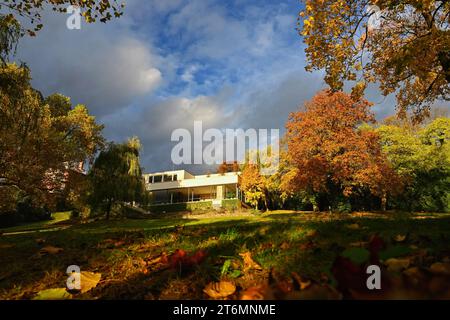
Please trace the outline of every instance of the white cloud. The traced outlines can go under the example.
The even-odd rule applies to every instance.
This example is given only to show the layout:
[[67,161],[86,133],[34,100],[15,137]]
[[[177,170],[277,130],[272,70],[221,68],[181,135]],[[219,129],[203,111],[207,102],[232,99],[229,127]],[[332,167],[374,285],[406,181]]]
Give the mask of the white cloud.
[[73,98],[74,102],[87,104],[90,110],[97,115],[103,115],[111,113],[131,103],[135,98],[152,92],[162,82],[162,75],[157,66],[158,57],[152,53],[151,48],[142,41],[131,35],[127,28],[122,28],[120,24],[114,27],[101,25],[83,25],[81,30],[69,30],[65,28],[65,16],[52,16],[47,18],[44,30],[35,38],[25,38],[20,42],[19,53],[19,58],[25,61],[31,68],[35,86],[46,94],[60,92]]

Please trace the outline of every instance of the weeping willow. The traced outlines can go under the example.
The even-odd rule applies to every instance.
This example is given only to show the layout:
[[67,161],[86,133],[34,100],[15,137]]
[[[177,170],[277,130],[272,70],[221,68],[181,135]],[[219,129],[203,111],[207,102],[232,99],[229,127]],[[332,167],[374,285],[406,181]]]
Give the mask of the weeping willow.
[[0,59],[2,64],[4,64],[8,61],[8,57],[12,54],[14,54],[16,50],[18,41],[22,35],[20,25],[18,21],[10,14],[6,15],[0,15]]
[[141,149],[141,145],[140,141],[138,137],[134,136],[128,140],[127,145],[128,150],[125,153],[126,161],[128,165],[128,174],[131,176],[141,176],[142,173],[141,170],[139,159],[139,152]]

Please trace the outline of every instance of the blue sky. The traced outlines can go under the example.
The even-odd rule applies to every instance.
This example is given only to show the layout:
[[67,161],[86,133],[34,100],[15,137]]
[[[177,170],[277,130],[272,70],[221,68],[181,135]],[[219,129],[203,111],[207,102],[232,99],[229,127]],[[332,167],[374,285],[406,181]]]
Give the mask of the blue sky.
[[[223,1],[209,0],[127,0],[124,17],[105,24],[82,24],[82,30],[67,30],[65,23],[67,16],[50,13],[44,15],[44,28],[36,38],[27,38],[21,41],[16,59],[24,61],[31,67],[34,85],[46,95],[59,92],[71,97],[73,102],[85,104],[105,127],[105,135],[109,140],[122,141],[134,135],[138,135],[143,143],[142,164],[147,171],[171,169],[170,152],[174,144],[170,140],[171,131],[178,128],[191,129],[195,120],[203,121],[204,127],[225,128],[283,128],[288,116],[325,85],[320,72],[308,73],[304,70],[305,62],[302,40],[296,32],[296,18],[301,8],[300,1],[238,0]],[[368,93],[368,98],[375,103],[374,110],[380,118],[392,112],[394,103],[392,97],[382,98],[373,87]]]

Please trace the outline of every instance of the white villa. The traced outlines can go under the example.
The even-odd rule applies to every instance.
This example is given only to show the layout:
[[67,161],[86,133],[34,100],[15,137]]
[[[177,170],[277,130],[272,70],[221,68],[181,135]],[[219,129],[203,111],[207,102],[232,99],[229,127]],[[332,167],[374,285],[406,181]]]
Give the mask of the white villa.
[[147,189],[153,197],[153,204],[168,204],[201,201],[212,201],[214,206],[221,206],[222,200],[229,199],[241,199],[241,193],[238,186],[239,172],[229,172],[221,174],[194,175],[184,170],[178,170],[174,171],[170,171],[144,174],[144,177]]

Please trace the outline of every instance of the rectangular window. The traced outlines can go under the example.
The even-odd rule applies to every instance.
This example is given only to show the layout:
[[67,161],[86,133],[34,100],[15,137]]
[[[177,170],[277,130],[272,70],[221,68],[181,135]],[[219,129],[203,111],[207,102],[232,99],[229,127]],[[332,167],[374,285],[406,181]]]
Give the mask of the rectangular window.
[[162,182],[162,176],[158,175],[160,176],[153,176],[153,183],[158,183]]

